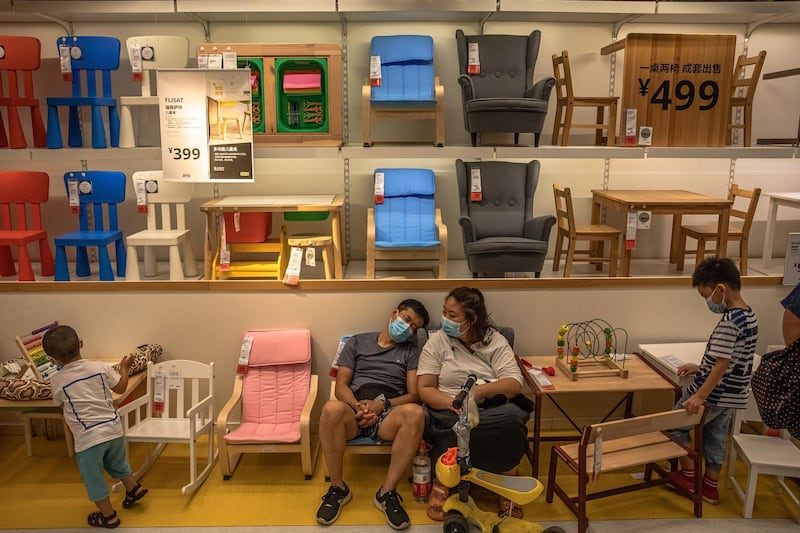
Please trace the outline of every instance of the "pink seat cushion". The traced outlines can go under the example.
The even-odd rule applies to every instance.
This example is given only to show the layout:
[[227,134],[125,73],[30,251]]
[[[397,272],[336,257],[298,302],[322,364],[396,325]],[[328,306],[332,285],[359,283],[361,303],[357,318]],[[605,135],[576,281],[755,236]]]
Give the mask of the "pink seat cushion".
[[245,333],[254,337],[247,374],[244,378],[242,398],[242,422],[239,427],[225,436],[226,441],[239,444],[272,442],[277,443],[290,443],[300,441],[300,416],[309,392],[311,367],[310,358],[310,331],[302,329],[292,330],[252,330]]

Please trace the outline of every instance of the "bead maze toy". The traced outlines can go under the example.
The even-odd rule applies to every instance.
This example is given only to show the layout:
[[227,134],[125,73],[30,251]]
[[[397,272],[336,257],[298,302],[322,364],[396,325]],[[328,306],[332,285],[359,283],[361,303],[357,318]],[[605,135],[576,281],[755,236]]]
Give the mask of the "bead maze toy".
[[[624,366],[624,355],[620,366],[615,360],[617,354],[627,354],[627,344],[628,336],[627,331],[621,328],[613,328],[607,321],[600,319],[593,319],[588,321],[561,325],[557,338],[557,349],[556,366],[574,382],[580,378],[618,376],[624,378],[628,378],[628,371]],[[624,335],[624,342],[620,353],[619,335]],[[569,359],[567,363],[567,350],[569,354]]]
[[51,362],[42,348],[42,338],[47,331],[59,325],[57,321],[53,322],[38,328],[27,334],[15,337],[16,342],[26,362],[28,362],[37,378],[48,378],[60,368]]

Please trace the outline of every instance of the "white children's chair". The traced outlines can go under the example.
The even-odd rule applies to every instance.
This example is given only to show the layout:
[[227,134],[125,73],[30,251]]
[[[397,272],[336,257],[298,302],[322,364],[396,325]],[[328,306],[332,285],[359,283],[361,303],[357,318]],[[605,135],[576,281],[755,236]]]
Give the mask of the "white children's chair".
[[[151,82],[151,72],[163,68],[183,68],[188,65],[189,53],[189,40],[183,36],[156,36],[134,36],[127,39],[126,44],[128,55],[132,62],[133,51],[138,49],[141,60],[141,79],[142,87],[141,96],[120,96],[120,138],[119,147],[124,148],[133,148],[138,144],[134,131],[130,106],[158,106],[158,99],[153,93]],[[159,125],[159,120],[143,121],[140,114],[139,127],[139,136],[140,146],[147,140],[147,145],[157,145],[157,136],[149,132]]]
[[[151,277],[158,274],[154,246],[169,246],[169,280],[184,280],[184,275],[190,277],[198,275],[197,265],[191,243],[191,232],[186,226],[185,205],[191,200],[193,192],[193,184],[163,180],[162,171],[141,171],[133,174],[132,179],[137,198],[138,207],[142,208],[140,198],[146,199],[147,228],[127,237],[128,259],[126,269],[126,280],[139,281],[140,276],[136,246],[144,246],[144,276]],[[183,253],[183,265],[181,261],[181,248]]]

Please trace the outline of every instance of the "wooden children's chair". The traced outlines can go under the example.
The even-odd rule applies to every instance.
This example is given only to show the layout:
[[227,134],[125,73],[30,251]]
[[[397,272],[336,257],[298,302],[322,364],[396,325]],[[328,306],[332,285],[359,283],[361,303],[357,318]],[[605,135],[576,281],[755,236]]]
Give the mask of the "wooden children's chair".
[[99,277],[101,281],[115,281],[107,245],[115,244],[117,276],[124,276],[126,271],[126,252],[123,239],[123,234],[118,227],[117,204],[124,202],[126,176],[123,172],[105,171],[84,171],[80,172],[69,172],[64,175],[64,180],[70,202],[79,215],[79,230],[59,236],[55,240],[56,251],[55,266],[55,281],[70,281],[70,276],[65,249],[68,245],[77,247],[76,264],[76,276],[85,277],[91,275],[87,247],[96,246],[98,250]]
[[[762,50],[756,56],[748,57],[742,54],[738,57],[731,83],[731,92],[728,129],[730,130],[730,143],[733,144],[734,130],[743,129],[743,146],[747,147],[751,145],[753,99],[767,52]],[[743,111],[742,124],[733,123],[732,110],[737,107],[741,107]],[[742,93],[738,94],[741,89]]]
[[[114,37],[96,36],[66,36],[57,38],[57,46],[62,58],[62,75],[66,82],[71,80],[71,97],[47,97],[48,113],[47,148],[63,148],[58,106],[69,106],[68,145],[72,147],[82,147],[83,143],[79,107],[86,106],[91,107],[92,148],[107,148],[106,132],[102,117],[102,108],[108,108],[110,143],[114,148],[119,145],[120,126],[116,100],[112,95],[111,72],[119,68],[120,52],[120,41]],[[97,78],[98,73],[102,93],[97,94]],[[85,87],[81,80],[85,71]],[[63,54],[68,54],[68,58],[64,58]],[[65,72],[69,64],[69,73]]]
[[119,144],[121,148],[132,148],[138,145],[157,145],[158,136],[150,133],[149,128],[157,131],[159,122],[157,119],[150,124],[143,120],[140,113],[139,120],[138,139],[134,132],[131,110],[131,106],[139,106],[141,114],[147,109],[140,106],[158,106],[158,99],[153,93],[151,79],[151,74],[160,68],[183,68],[187,66],[189,41],[185,36],[136,36],[128,38],[126,42],[127,52],[133,64],[135,51],[141,62],[141,72],[139,76],[134,76],[134,81],[141,81],[141,96],[120,96],[120,139]]
[[17,246],[17,260],[19,264],[19,281],[35,281],[31,261],[27,247],[29,243],[38,242],[42,276],[52,276],[54,272],[54,263],[52,253],[48,243],[46,230],[42,228],[40,204],[48,200],[49,190],[49,177],[47,173],[28,171],[0,171],[0,276],[10,276],[16,273],[12,257],[11,246]]
[[[137,196],[137,210],[147,212],[147,229],[127,236],[127,259],[126,280],[135,281],[140,279],[137,251],[136,246],[144,247],[144,275],[149,277],[157,275],[155,247],[162,246],[169,247],[169,280],[183,280],[185,276],[197,276],[198,272],[194,253],[191,244],[191,232],[186,226],[185,206],[191,199],[193,191],[193,183],[164,181],[162,171],[142,171],[133,174],[132,179]],[[146,202],[140,206],[139,197]],[[183,265],[181,261],[181,249],[183,253]]]
[[[32,72],[40,67],[40,40],[33,37],[19,36],[0,36],[0,107],[6,107],[8,115],[8,138],[0,117],[0,147],[23,148],[27,146],[19,114],[17,107],[30,107],[30,112],[34,146],[43,148],[46,144],[46,133],[39,106],[39,100],[35,97]],[[22,93],[19,86],[20,77],[22,84]]]

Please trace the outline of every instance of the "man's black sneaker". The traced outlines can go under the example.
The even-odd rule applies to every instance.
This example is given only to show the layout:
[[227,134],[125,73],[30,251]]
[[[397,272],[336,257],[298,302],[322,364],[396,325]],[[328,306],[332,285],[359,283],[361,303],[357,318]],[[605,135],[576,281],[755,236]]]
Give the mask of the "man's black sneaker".
[[374,505],[385,513],[389,526],[397,530],[405,529],[409,527],[410,523],[410,519],[401,504],[402,498],[395,490],[387,491],[384,495],[380,495],[381,489],[379,488],[374,497]]
[[317,522],[323,525],[330,525],[338,519],[340,512],[342,506],[346,504],[351,500],[352,496],[351,492],[345,483],[344,489],[331,485],[326,493],[322,498],[322,503],[317,512],[316,516]]

